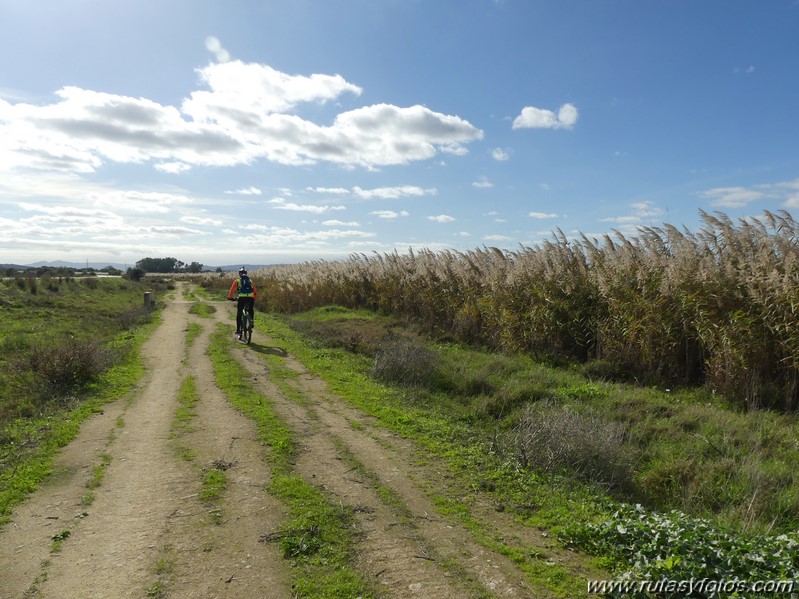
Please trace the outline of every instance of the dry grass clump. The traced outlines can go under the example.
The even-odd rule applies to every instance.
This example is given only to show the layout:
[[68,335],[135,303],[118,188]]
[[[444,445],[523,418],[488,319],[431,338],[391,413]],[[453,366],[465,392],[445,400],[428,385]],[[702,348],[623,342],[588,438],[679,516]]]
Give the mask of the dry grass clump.
[[393,336],[386,339],[375,354],[372,369],[372,376],[381,381],[415,387],[427,387],[434,383],[436,373],[437,357],[435,353],[418,342],[405,336]]
[[663,385],[704,384],[727,397],[731,404],[744,409],[767,408],[792,411],[799,407],[799,226],[787,211],[734,222],[724,215],[701,213],[704,225],[695,233],[670,226],[641,228],[633,239],[617,234],[594,238],[569,239],[558,230],[551,241],[510,252],[488,247],[467,252],[414,252],[350,256],[350,260],[272,267],[255,272],[259,288],[259,307],[291,313],[331,304],[354,308],[368,308],[411,320],[442,337],[481,344],[494,349],[526,352],[536,356],[605,364],[605,371],[630,380]]
[[33,348],[16,358],[11,368],[39,400],[43,402],[63,400],[69,398],[71,394],[87,385],[113,363],[113,354],[97,341],[68,338],[56,345],[41,345]]
[[560,474],[569,473],[593,483],[602,484],[614,489],[629,487],[633,477],[632,460],[625,444],[625,431],[623,425],[603,419],[599,414],[591,411],[579,412],[568,406],[552,401],[544,401],[526,406],[511,434],[511,446],[517,460],[523,466],[544,472]]

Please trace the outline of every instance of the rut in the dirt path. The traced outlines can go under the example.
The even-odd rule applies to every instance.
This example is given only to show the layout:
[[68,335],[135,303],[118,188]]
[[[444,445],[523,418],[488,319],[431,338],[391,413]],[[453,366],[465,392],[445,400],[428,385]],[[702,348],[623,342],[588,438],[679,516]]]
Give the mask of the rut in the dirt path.
[[[56,466],[66,470],[64,475],[48,482],[16,511],[1,540],[4,560],[15,560],[17,546],[27,562],[13,565],[13,571],[24,571],[24,578],[0,573],[4,597],[15,598],[25,596],[60,599],[143,597],[158,549],[158,538],[170,515],[181,509],[181,499],[191,482],[190,470],[176,459],[167,441],[179,382],[175,375],[183,354],[186,320],[179,307],[171,304],[164,309],[163,322],[142,349],[148,371],[141,390],[129,406],[111,405],[106,411],[117,418],[112,419],[106,414],[84,426],[80,435],[61,456]],[[99,462],[98,451],[104,452],[107,469],[92,501],[86,501],[86,481]],[[53,533],[64,537],[61,552],[51,553]]]
[[[56,462],[57,473],[13,512],[12,521],[0,532],[0,599],[117,599],[156,596],[175,598],[287,598],[291,596],[288,567],[275,547],[258,542],[262,528],[274,528],[282,517],[281,505],[264,491],[270,475],[252,423],[233,409],[213,382],[209,360],[205,354],[212,322],[189,315],[190,302],[182,301],[182,285],[178,286],[178,300],[168,302],[163,312],[163,322],[142,349],[147,372],[134,393],[105,406],[103,412],[85,422],[78,437],[62,451]],[[194,376],[198,398],[191,431],[176,438],[173,426],[181,382]],[[200,501],[202,469],[225,463],[228,485],[212,508]],[[186,332],[189,321],[205,326],[186,355]],[[106,463],[104,479],[91,492],[86,485],[100,463]],[[178,458],[178,443],[196,457],[191,461]],[[53,537],[64,536],[60,551],[53,551]]]
[[[287,399],[277,386],[268,380],[266,367],[253,348],[243,348],[235,354],[251,373],[259,390],[270,399],[276,412],[294,431],[300,451],[294,469],[307,480],[322,488],[355,513],[362,533],[358,548],[359,565],[387,597],[459,597],[485,596],[508,597],[548,597],[553,595],[547,589],[530,587],[524,580],[524,576],[509,559],[482,546],[461,525],[438,514],[432,501],[418,484],[411,479],[410,455],[402,455],[375,441],[365,415],[354,416],[359,422],[355,428],[327,402],[337,400],[325,393],[322,381],[306,374],[297,386],[304,399],[299,403]],[[301,370],[301,365],[288,356],[287,362]],[[259,333],[253,343],[260,344],[266,340]]]
[[196,469],[223,468],[228,480],[221,502],[212,506],[213,513],[208,513],[208,508],[195,499],[194,516],[175,520],[165,540],[172,548],[176,559],[167,587],[169,599],[222,598],[262,598],[278,599],[290,597],[290,575],[287,564],[276,547],[259,542],[261,531],[277,528],[284,512],[281,504],[265,492],[271,474],[266,462],[265,449],[257,440],[256,425],[233,408],[214,382],[212,365],[206,353],[213,321],[196,317],[192,321],[204,327],[190,348],[186,374],[195,378],[198,401],[195,417],[190,424],[193,430],[180,438],[179,443],[193,451]]

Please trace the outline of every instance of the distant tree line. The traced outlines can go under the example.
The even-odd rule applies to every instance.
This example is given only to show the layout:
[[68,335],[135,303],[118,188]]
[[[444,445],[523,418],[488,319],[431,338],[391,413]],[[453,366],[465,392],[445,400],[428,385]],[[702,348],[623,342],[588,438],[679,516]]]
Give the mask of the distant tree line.
[[136,268],[147,273],[177,273],[181,272],[194,273],[198,273],[202,272],[203,264],[197,262],[185,263],[172,257],[160,258],[155,258],[147,257],[136,262]]

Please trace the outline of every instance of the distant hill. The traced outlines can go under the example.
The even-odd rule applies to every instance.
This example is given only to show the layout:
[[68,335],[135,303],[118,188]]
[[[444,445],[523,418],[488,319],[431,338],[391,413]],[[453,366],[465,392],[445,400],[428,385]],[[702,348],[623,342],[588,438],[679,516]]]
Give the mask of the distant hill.
[[[134,268],[136,264],[107,262],[70,262],[58,260],[56,261],[40,261],[26,265],[12,264],[0,264],[0,270],[25,270],[29,268],[51,267],[52,268],[68,268],[77,270],[81,270],[87,267],[96,270],[102,270],[109,266],[125,272],[128,268]],[[217,266],[203,265],[203,272],[213,272],[219,269],[224,272],[236,272],[243,264]],[[269,265],[263,265],[245,264],[244,267],[249,270],[253,270],[264,267]]]
[[35,268],[44,267],[82,269],[86,268],[87,266],[96,270],[100,270],[110,266],[123,271],[130,267],[135,266],[131,264],[127,264],[107,262],[89,262],[88,264],[85,262],[68,262],[58,260],[60,261],[41,261],[27,265]]

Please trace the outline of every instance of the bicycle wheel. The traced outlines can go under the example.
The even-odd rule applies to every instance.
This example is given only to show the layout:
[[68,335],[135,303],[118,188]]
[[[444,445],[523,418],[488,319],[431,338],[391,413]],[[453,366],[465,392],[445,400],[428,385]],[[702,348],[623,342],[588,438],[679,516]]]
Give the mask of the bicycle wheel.
[[242,338],[246,344],[250,344],[252,336],[253,324],[251,316],[248,313],[245,317],[245,324]]

